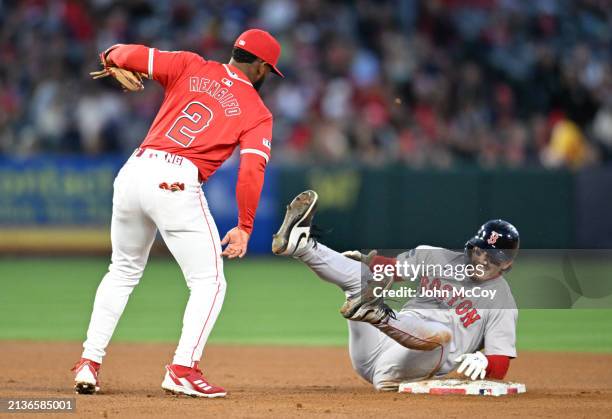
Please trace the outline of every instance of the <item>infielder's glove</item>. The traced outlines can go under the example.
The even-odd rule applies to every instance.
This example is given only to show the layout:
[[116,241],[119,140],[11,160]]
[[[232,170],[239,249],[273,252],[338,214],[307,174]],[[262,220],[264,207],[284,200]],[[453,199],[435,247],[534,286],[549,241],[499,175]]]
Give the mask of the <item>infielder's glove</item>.
[[346,251],[341,254],[345,256],[345,257],[361,262],[367,265],[369,267],[374,257],[378,254],[376,250],[372,250],[366,255],[357,250],[353,250],[351,251]]
[[106,56],[110,50],[110,49],[100,54],[100,61],[103,69],[101,70],[89,73],[94,80],[110,76],[116,79],[121,85],[124,91],[139,91],[145,89],[142,80],[144,74],[116,67],[107,62]]
[[486,369],[488,365],[488,360],[482,352],[478,351],[470,354],[464,354],[455,359],[457,363],[462,362],[457,370],[458,373],[461,373],[473,380],[480,379],[484,379],[486,374]]

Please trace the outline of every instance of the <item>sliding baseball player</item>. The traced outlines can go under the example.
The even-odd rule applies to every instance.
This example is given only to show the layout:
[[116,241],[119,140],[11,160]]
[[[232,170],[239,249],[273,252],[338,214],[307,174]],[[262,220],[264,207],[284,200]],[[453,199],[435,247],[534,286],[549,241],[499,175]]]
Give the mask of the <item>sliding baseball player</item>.
[[[366,255],[358,251],[339,253],[314,240],[310,231],[318,197],[314,191],[305,191],[297,196],[288,207],[283,223],[273,239],[272,249],[275,254],[294,257],[304,263],[322,279],[338,286],[348,298],[340,310],[349,325],[349,352],[354,370],[378,390],[397,390],[399,383],[433,378],[462,376],[472,379],[504,379],[511,359],[516,357],[516,333],[517,309],[509,287],[502,275],[511,268],[519,247],[519,233],[511,224],[502,220],[490,220],[466,244],[464,253],[435,247],[421,246],[392,258],[381,257],[372,252]],[[389,294],[391,283],[416,281],[418,288],[415,295],[397,312],[384,303],[385,294]]]

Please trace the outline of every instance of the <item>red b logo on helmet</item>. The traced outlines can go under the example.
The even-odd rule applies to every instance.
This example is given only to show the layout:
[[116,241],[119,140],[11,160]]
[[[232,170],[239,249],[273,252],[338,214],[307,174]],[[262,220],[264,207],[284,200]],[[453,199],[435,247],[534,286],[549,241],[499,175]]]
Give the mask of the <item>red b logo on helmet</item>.
[[493,231],[487,241],[488,244],[493,245],[494,245],[500,236],[501,235],[494,231]]

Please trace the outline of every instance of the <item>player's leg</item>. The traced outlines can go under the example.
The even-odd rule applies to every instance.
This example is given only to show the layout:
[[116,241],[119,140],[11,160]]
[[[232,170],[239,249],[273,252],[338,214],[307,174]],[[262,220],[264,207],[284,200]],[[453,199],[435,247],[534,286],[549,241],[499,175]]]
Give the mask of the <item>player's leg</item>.
[[[224,300],[226,285],[223,269],[223,264],[219,234],[202,193],[198,192],[200,197],[196,197],[198,206],[196,215],[184,229],[180,226],[160,228],[163,239],[181,268],[190,292],[189,299],[184,313],[181,337],[172,363],[190,367],[200,360],[207,339],[220,312]],[[189,209],[186,204],[185,211],[194,211]]]
[[361,263],[344,256],[340,253],[320,243],[314,243],[311,239],[300,251],[296,253],[295,257],[307,265],[317,276],[325,281],[336,285],[344,292],[346,296],[353,295],[360,292],[362,285],[362,275],[363,267]]
[[374,386],[380,390],[396,390],[399,383],[429,378],[440,372],[449,354],[449,347],[452,336],[451,330],[443,324],[438,322],[429,320],[417,313],[407,311],[396,313],[396,318],[390,317],[386,324],[377,325],[376,328],[387,336],[382,353],[377,359],[373,379]]
[[172,171],[172,175],[167,175],[169,181],[185,181],[185,190],[173,192],[165,190],[152,191],[152,206],[150,211],[168,248],[180,266],[189,289],[189,298],[185,309],[181,335],[172,364],[166,367],[167,371],[162,387],[169,391],[201,397],[223,397],[226,393],[223,388],[209,384],[200,371],[198,366],[205,344],[221,310],[225,294],[226,287],[219,234],[204,197],[197,179],[181,179],[179,171]]
[[[363,378],[370,382],[379,390],[396,390],[400,382],[422,379],[430,377],[439,372],[449,354],[448,349],[451,333],[446,326],[438,322],[428,320],[411,312],[401,312],[396,314],[397,319],[392,319],[394,327],[401,330],[402,337],[397,331],[392,332],[393,338],[389,334],[389,327],[383,328],[365,322],[348,321],[349,329],[349,351],[353,367]],[[398,343],[400,339],[403,344]]]
[[[451,336],[450,330],[440,323],[432,322],[403,313],[395,314],[378,298],[373,298],[368,291],[372,276],[370,270],[364,265],[310,239],[310,228],[316,209],[317,194],[313,191],[305,191],[298,195],[288,206],[284,221],[273,240],[272,249],[275,254],[289,256],[299,259],[312,269],[321,279],[338,285],[348,297],[343,309],[349,318],[358,318],[362,321],[349,321],[349,350],[353,366],[362,377],[371,382],[379,389],[385,389],[399,379],[405,380],[412,376],[419,377],[435,372],[441,365],[439,361],[445,354],[445,349]],[[419,363],[421,357],[423,361],[420,366],[408,368],[414,358]],[[390,277],[380,284],[384,287],[391,285]],[[381,362],[384,353],[387,353],[387,360]]]
[[[284,221],[273,239],[272,249],[275,254],[293,257],[305,263],[319,278],[336,285],[348,296],[358,294],[362,288],[362,278],[367,270],[360,262],[348,258],[324,245],[317,243],[309,237],[312,220],[316,211],[317,194],[313,191],[306,191],[301,193],[288,205]],[[370,324],[348,320],[349,334],[349,353],[353,367],[359,375],[367,381],[372,382],[375,371],[374,367],[385,342],[389,339],[385,334]]]
[[87,333],[87,339],[84,344],[83,357],[101,363],[106,349],[130,295],[142,276],[155,235],[156,231],[155,225],[148,219],[141,215],[129,214],[119,210],[113,216],[111,224],[111,240],[113,249],[109,269],[97,289],[90,323]]
[[343,316],[349,320],[363,321],[375,324],[386,318],[391,310],[384,302],[377,290],[381,291],[390,287],[393,282],[393,277],[386,277],[379,281],[374,281],[372,273],[367,265],[361,262],[350,258],[316,242],[311,236],[311,226],[316,210],[317,196],[316,192],[309,190],[297,195],[288,206],[283,222],[277,233],[273,237],[272,250],[276,255],[290,256],[300,260],[312,269],[321,279],[335,284],[343,290],[347,298],[340,311]]
[[388,338],[373,368],[374,370],[372,381],[373,386],[380,391],[396,391],[402,382],[419,381],[433,377],[443,364],[448,356],[448,352],[446,347],[440,347],[431,351],[422,351],[407,348]]
[[320,243],[316,243],[311,237],[311,225],[316,209],[318,197],[316,192],[310,190],[301,193],[288,205],[284,220],[279,230],[273,237],[272,249],[275,254],[293,257],[303,262],[322,279],[336,285],[342,289],[347,296],[358,293],[361,289],[362,263],[350,259]]
[[110,340],[131,293],[140,280],[148,258],[149,252],[156,234],[156,228],[152,221],[143,213],[138,200],[138,185],[131,180],[135,177],[132,165],[128,165],[121,170],[114,183],[113,209],[111,224],[111,233],[112,255],[109,270],[102,280],[97,290],[90,322],[87,333],[87,339],[83,345],[84,349],[82,357],[93,361],[97,363],[101,363]]
[[[319,243],[315,245],[310,244],[299,251],[296,258],[302,261],[322,279],[338,286],[342,289],[347,297],[361,293],[364,274],[362,264],[343,255]],[[356,372],[363,378],[372,383],[375,377],[377,361],[389,337],[371,324],[363,322],[348,320],[349,332],[349,353],[352,365]]]
[[353,368],[362,378],[371,383],[373,382],[375,373],[377,360],[386,344],[389,339],[385,334],[370,324],[366,323],[353,321],[347,321],[349,332],[349,354]]

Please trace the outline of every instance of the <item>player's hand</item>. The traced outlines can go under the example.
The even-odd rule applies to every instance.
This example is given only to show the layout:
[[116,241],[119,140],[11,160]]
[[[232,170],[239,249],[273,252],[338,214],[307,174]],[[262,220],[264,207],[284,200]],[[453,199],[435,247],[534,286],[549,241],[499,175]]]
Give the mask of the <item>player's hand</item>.
[[247,248],[250,235],[246,232],[242,230],[238,227],[235,227],[228,231],[221,242],[222,247],[227,244],[227,247],[223,250],[222,255],[227,257],[230,259],[237,258],[235,257],[242,258],[247,252]]
[[478,351],[470,354],[464,354],[455,359],[455,362],[461,363],[456,372],[464,374],[467,377],[473,380],[480,379],[484,379],[486,374],[486,369],[488,365],[488,360],[482,352]]
[[373,258],[377,255],[377,251],[375,250],[370,251],[367,255],[364,254],[357,250],[353,250],[351,251],[346,251],[341,254],[345,256],[345,257],[361,262],[369,266],[372,261]]

